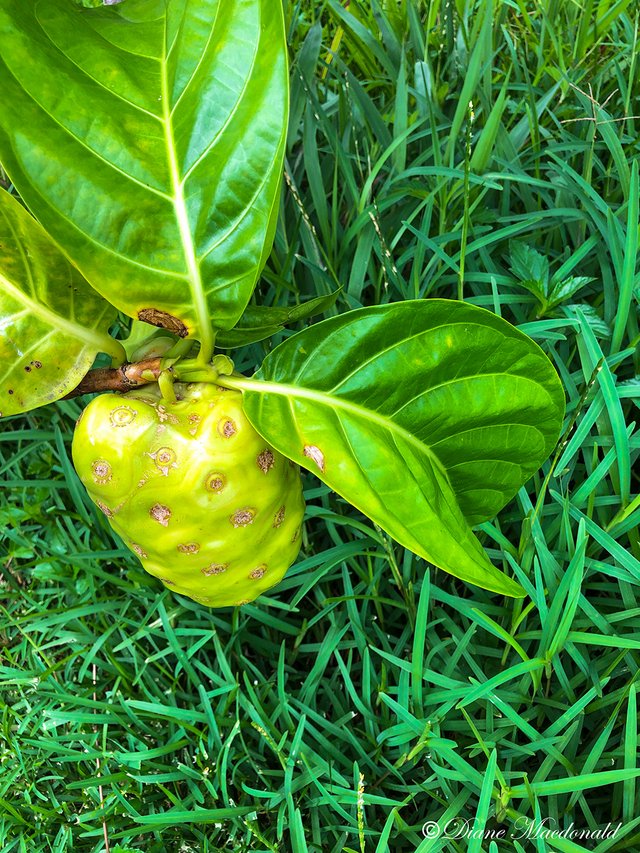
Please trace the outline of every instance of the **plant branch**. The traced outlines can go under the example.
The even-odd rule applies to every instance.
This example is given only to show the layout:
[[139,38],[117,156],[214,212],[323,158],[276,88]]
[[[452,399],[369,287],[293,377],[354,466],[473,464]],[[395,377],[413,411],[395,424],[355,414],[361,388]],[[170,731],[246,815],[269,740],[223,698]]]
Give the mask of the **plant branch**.
[[125,392],[157,380],[162,369],[161,363],[164,359],[157,357],[133,363],[127,362],[116,368],[102,368],[89,371],[76,388],[65,396],[64,400],[90,393],[105,391]]

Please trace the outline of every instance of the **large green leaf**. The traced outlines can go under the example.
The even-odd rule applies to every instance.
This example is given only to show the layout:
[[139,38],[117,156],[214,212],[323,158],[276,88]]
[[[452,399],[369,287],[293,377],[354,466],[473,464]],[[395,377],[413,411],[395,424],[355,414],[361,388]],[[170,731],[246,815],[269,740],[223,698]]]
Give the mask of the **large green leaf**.
[[116,315],[115,309],[92,290],[43,229],[23,207],[5,191],[0,191],[0,362],[2,366],[0,385],[0,417],[33,409],[60,398],[77,386],[90,367],[99,351],[119,355],[122,348],[107,333]]
[[281,3],[268,0],[128,0],[120,5],[94,10],[79,9],[66,0],[4,0],[0,5],[0,86],[0,160],[30,208],[98,291],[127,314],[200,339],[207,354],[213,347],[211,324],[223,330],[234,326],[247,303],[271,245],[281,176],[288,105],[286,51]]
[[549,360],[537,345],[505,321],[489,312],[461,302],[433,299],[362,309],[317,324],[289,338],[269,355],[253,379],[237,377],[221,380],[245,391],[244,405],[251,422],[276,448],[313,472],[382,527],[399,542],[453,575],[488,589],[513,595],[523,594],[519,586],[493,567],[468,526],[494,516],[548,456],[559,436],[564,408],[562,386]]

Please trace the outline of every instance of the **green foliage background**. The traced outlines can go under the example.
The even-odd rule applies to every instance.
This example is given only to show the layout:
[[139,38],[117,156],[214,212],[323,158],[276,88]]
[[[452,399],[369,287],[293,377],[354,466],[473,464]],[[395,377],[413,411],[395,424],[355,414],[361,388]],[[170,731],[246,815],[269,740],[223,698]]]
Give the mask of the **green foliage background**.
[[[327,312],[418,297],[462,297],[508,318],[544,346],[562,377],[568,400],[567,441],[510,505],[478,532],[493,561],[527,585],[528,600],[504,600],[456,581],[403,550],[311,476],[306,476],[307,522],[301,559],[276,591],[242,610],[212,611],[160,589],[116,538],[80,486],[70,462],[70,441],[81,403],[72,400],[3,422],[0,444],[2,552],[0,606],[0,848],[4,851],[201,851],[521,851],[640,850],[636,684],[640,659],[640,490],[633,464],[638,458],[638,162],[640,158],[639,11],[630,0],[540,0],[536,2],[305,1],[287,3],[293,98],[285,179],[276,243],[256,298],[263,304],[286,306],[343,287],[337,306]],[[507,830],[500,840],[425,838],[423,824],[454,819]],[[546,820],[547,828],[591,830],[622,823],[613,840],[522,837],[528,821]],[[238,368],[251,373],[273,341],[233,352]]]

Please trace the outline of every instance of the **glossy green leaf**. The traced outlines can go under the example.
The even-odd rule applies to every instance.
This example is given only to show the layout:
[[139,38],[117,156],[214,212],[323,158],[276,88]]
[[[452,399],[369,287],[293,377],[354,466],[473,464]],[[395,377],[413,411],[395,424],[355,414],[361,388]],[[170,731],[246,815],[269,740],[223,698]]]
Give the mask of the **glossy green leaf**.
[[119,355],[121,346],[108,335],[108,329],[116,315],[115,309],[91,289],[42,228],[17,200],[4,191],[0,192],[0,360],[3,366],[0,384],[0,414],[4,416],[33,409],[62,397],[76,386],[90,368],[99,351]]
[[95,10],[78,9],[66,0],[7,0],[0,6],[0,37],[3,47],[0,63],[0,161],[33,212],[97,290],[127,314],[201,340],[206,353],[213,349],[212,325],[225,330],[235,325],[247,303],[271,245],[281,176],[287,118],[287,64],[281,4],[265,0],[130,0],[119,5]]
[[534,342],[493,313],[461,302],[433,299],[361,309],[317,324],[289,338],[269,355],[254,378],[225,377],[224,382],[245,392],[244,405],[252,424],[278,449],[312,471],[405,546],[457,577],[497,592],[520,596],[523,590],[491,564],[468,526],[493,517],[549,455],[559,436],[564,409],[562,386],[549,360]]
[[237,348],[255,342],[267,339],[283,329],[286,325],[318,315],[334,304],[341,291],[337,290],[329,294],[317,297],[300,304],[288,307],[248,305],[237,326],[230,330],[219,334],[216,340],[217,347],[230,349]]

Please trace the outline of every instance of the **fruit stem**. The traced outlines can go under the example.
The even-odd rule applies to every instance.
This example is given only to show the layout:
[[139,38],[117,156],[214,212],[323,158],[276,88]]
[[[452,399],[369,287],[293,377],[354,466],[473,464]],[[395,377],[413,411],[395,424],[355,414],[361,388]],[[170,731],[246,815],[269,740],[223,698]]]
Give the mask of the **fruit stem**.
[[173,385],[174,381],[174,375],[173,370],[170,368],[161,371],[158,377],[158,383],[164,403],[171,405],[175,404],[177,400]]

